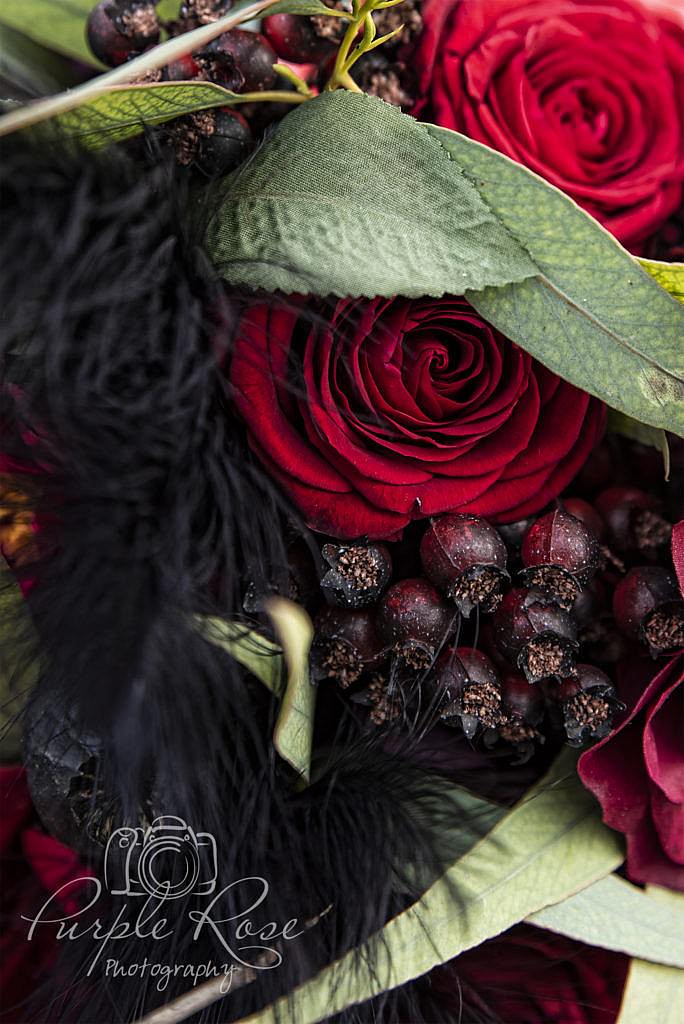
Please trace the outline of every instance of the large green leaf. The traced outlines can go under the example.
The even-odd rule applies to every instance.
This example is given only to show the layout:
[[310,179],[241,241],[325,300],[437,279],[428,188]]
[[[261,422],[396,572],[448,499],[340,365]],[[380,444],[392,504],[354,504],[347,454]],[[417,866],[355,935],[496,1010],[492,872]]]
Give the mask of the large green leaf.
[[311,680],[309,665],[309,655],[313,634],[311,620],[303,609],[291,601],[273,597],[267,603],[266,608],[281,646],[240,624],[212,617],[197,617],[197,627],[206,640],[224,649],[282,700],[274,729],[273,743],[281,757],[290,764],[304,782],[309,782],[316,697],[316,689]]
[[616,875],[610,875],[562,902],[546,908],[528,917],[528,922],[588,944],[624,953],[633,957],[675,967],[684,968],[684,901],[670,905],[663,905],[649,892],[645,892]]
[[75,77],[71,62],[55,52],[46,49],[27,36],[10,28],[0,21],[0,79],[4,82],[16,87],[22,95],[38,96],[56,92],[73,84]]
[[0,21],[46,47],[99,68],[104,67],[94,56],[88,46],[85,36],[85,25],[88,14],[95,4],[95,0],[0,0]]
[[338,92],[324,95],[289,114],[252,161],[229,182],[207,237],[210,250],[222,274],[232,282],[273,290],[342,295],[436,295],[465,292],[476,307],[503,332],[565,378],[640,421],[684,433],[684,311],[597,222],[554,187],[502,155],[456,133],[418,123],[395,108],[366,95]]
[[573,758],[565,753],[547,776],[481,841],[453,865],[414,905],[388,923],[372,944],[373,970],[367,970],[362,950],[353,951],[284,998],[263,1011],[244,1019],[240,1024],[317,1024],[345,1008],[406,982],[495,935],[538,910],[571,895],[613,871],[624,859],[620,838],[601,824],[599,808],[577,780]]
[[[684,970],[634,959],[630,967],[617,1024],[680,1024],[684,1005]],[[647,887],[647,893],[667,911],[680,916],[684,911],[684,895],[652,887]]]

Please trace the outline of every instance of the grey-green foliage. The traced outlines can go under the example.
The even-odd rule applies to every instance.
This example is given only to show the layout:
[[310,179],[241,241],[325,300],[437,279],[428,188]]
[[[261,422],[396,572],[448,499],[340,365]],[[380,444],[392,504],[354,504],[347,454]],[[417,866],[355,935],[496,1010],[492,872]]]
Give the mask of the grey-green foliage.
[[456,133],[420,123],[372,97],[342,91],[324,95],[290,113],[245,167],[228,180],[209,230],[207,245],[222,275],[231,282],[270,290],[344,296],[466,294],[475,307],[505,334],[566,379],[639,421],[684,434],[684,308],[665,292],[597,222],[557,189],[502,155]]

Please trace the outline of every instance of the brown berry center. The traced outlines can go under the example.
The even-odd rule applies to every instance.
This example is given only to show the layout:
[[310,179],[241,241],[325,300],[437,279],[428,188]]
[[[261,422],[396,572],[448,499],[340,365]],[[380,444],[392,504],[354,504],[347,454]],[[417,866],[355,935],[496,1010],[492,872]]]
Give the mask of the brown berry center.
[[684,647],[684,604],[675,603],[665,608],[657,609],[649,616],[644,626],[644,634],[651,647],[658,651],[664,651],[675,650],[680,647]]
[[347,549],[341,553],[336,563],[335,568],[339,575],[353,584],[355,588],[360,591],[369,590],[375,587],[380,583],[381,575],[381,567],[370,549],[360,546],[355,546]]
[[586,692],[581,692],[565,701],[565,712],[566,718],[573,719],[580,727],[587,727],[593,730],[607,720],[610,715],[610,705],[605,699]]
[[482,724],[488,727],[495,727],[501,721],[501,693],[497,686],[490,682],[470,683],[465,689],[461,697],[461,714],[477,718]]

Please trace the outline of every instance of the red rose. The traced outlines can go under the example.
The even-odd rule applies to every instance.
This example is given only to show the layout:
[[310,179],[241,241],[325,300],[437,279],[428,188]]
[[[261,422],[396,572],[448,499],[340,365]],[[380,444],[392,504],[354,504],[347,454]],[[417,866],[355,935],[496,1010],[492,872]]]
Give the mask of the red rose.
[[636,699],[635,706],[624,722],[612,733],[581,756],[578,767],[583,784],[597,797],[603,809],[603,820],[608,826],[624,833],[627,839],[627,874],[634,881],[661,885],[684,892],[684,781],[682,741],[684,734],[684,653],[670,660],[653,678],[653,662],[644,658],[628,665],[619,680],[619,693],[627,700]]
[[634,245],[652,233],[681,205],[684,179],[684,28],[674,0],[657,6],[630,0],[461,0],[425,0],[424,9],[425,30],[416,60],[420,70],[424,117],[476,139],[521,162],[573,197],[626,245]]
[[621,954],[592,947],[532,926],[520,924],[430,973],[431,990],[440,1003],[450,1006],[458,1020],[463,984],[473,989],[487,1006],[482,1019],[494,1018],[508,1024],[614,1024],[618,1014],[630,959]]
[[239,327],[230,375],[237,407],[247,424],[251,445],[303,512],[312,528],[347,540],[365,535],[372,539],[397,537],[410,520],[453,510],[478,513],[499,521],[511,521],[543,508],[573,478],[600,437],[604,426],[604,405],[555,376],[480,318],[464,299],[447,299],[339,301],[329,322],[299,315],[294,309],[262,304],[250,310]]

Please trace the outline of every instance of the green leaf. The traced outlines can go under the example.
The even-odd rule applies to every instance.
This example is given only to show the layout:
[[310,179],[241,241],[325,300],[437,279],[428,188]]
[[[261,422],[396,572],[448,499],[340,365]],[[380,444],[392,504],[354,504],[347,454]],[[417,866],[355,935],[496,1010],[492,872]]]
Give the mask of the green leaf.
[[210,228],[207,246],[220,272],[233,283],[288,292],[347,295],[435,295],[522,280],[537,269],[483,203],[476,190],[423,126],[393,107],[372,98],[340,91],[322,96],[299,107],[278,124],[270,138],[227,185]]
[[99,68],[104,67],[92,54],[85,38],[85,25],[87,17],[96,0],[0,0],[0,22],[22,33],[45,47]]
[[238,623],[215,617],[206,617],[198,616],[196,620],[198,629],[206,640],[224,649],[278,697],[282,692],[283,664],[282,649],[260,634]]
[[640,265],[666,290],[675,298],[684,303],[684,263],[669,263],[644,259],[639,259]]
[[59,115],[49,123],[58,125],[63,135],[88,146],[95,148],[139,134],[146,125],[157,125],[194,111],[244,102],[238,95],[212,83],[167,83],[133,86],[115,86],[90,95],[87,101],[76,109]]
[[207,236],[209,250],[224,277],[234,283],[274,291],[361,296],[465,294],[482,315],[556,373],[637,420],[684,434],[684,311],[597,222],[554,187],[502,155],[456,133],[417,122],[391,106],[369,96],[341,91],[325,94],[290,113],[252,160],[229,181]]
[[[316,689],[311,680],[309,666],[309,655],[314,629],[306,612],[293,602],[280,598],[272,598],[267,602],[266,610],[272,621],[280,646],[240,624],[212,617],[196,617],[198,629],[206,640],[224,649],[282,700],[273,735],[274,746],[282,758],[290,764],[304,782],[309,782],[316,697]],[[283,668],[285,668],[286,680],[283,686]]]
[[0,79],[12,84],[24,93],[38,96],[57,91],[73,83],[75,76],[69,62],[54,52],[46,49],[25,35],[10,28],[0,22]]
[[5,760],[14,760],[18,758],[21,746],[21,724],[20,717],[27,699],[39,676],[39,661],[34,649],[35,637],[33,625],[26,602],[16,581],[4,558],[0,554],[0,759]]
[[650,426],[632,418],[611,408],[608,417],[607,430],[616,433],[645,445],[655,448],[662,453],[665,480],[669,480],[671,465],[670,450],[666,432],[662,429]]
[[307,784],[310,778],[310,770],[316,697],[316,689],[311,678],[309,664],[309,654],[313,636],[313,626],[306,612],[296,604],[283,598],[271,598],[265,606],[282,647],[287,670],[287,682],[274,732],[274,744],[283,759],[287,761]]
[[[679,1024],[684,1003],[684,972],[680,969],[659,965],[635,959],[630,967],[617,1024]],[[647,894],[662,904],[665,910],[678,915],[684,911],[684,895],[648,886]]]
[[588,944],[624,953],[630,956],[675,967],[684,968],[684,900],[669,906],[616,875],[610,875],[562,902],[546,908],[528,917],[527,922]]
[[435,966],[496,935],[544,907],[561,900],[610,873],[624,860],[619,836],[602,825],[598,806],[580,784],[574,769],[575,759],[567,752],[560,757],[548,775],[509,812],[490,833],[458,861],[414,905],[388,923],[372,943],[373,972],[362,969],[369,946],[350,953],[271,1006],[243,1020],[240,1024],[316,1024],[351,1006],[422,975]]
[[[28,104],[0,117],[0,136],[28,128],[80,108],[94,99],[99,99],[114,86],[130,85],[149,71],[158,69],[188,53],[201,48],[222,33],[267,11],[277,0],[243,0],[232,7],[228,14],[216,21],[171,39],[152,48],[141,55],[106,73],[60,94]],[[248,94],[241,94],[240,102],[248,102]],[[303,97],[287,93],[296,97],[292,102],[301,102]]]

